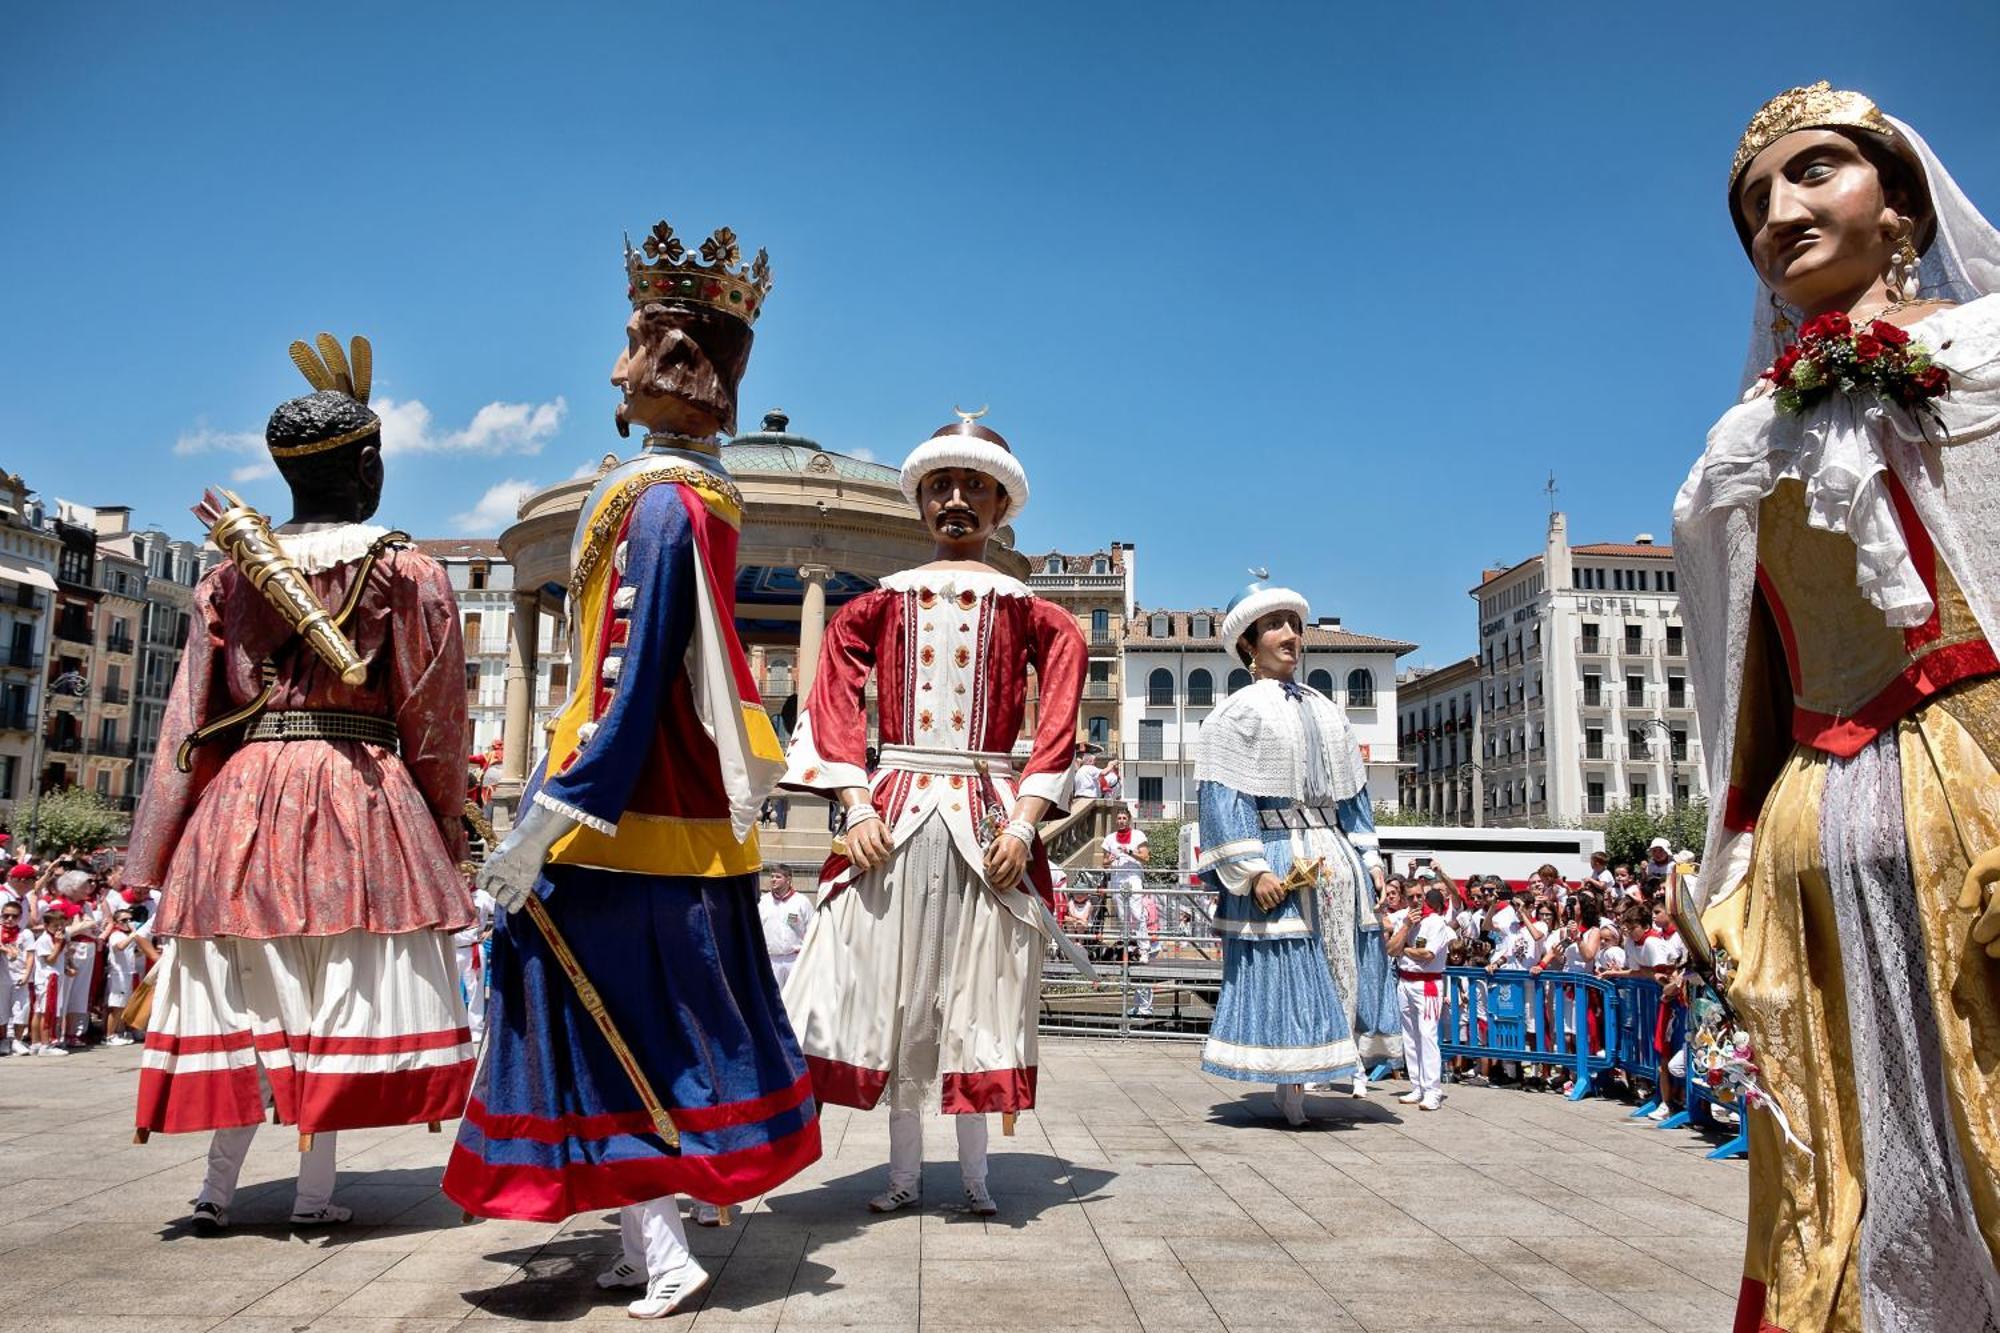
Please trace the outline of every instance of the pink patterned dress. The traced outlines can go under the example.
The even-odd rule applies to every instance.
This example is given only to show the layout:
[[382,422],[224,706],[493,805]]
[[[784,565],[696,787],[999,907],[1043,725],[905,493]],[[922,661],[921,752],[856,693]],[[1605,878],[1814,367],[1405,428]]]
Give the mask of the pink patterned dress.
[[[156,934],[173,942],[160,967],[140,1083],[138,1122],[141,1129],[184,1132],[258,1123],[265,1112],[260,1070],[279,1119],[306,1132],[441,1120],[459,1114],[469,1085],[474,1053],[453,966],[450,936],[475,915],[460,869],[466,724],[463,650],[455,601],[442,567],[412,547],[392,547],[378,558],[345,631],[370,669],[362,683],[349,687],[294,634],[231,564],[217,567],[196,590],[193,625],[162,725],[160,748],[134,827],[125,883],[162,891]],[[187,774],[175,766],[175,752],[188,734],[256,698],[267,660],[277,675],[267,711],[338,712],[388,720],[398,744],[340,740],[242,741],[237,730],[195,748]],[[377,529],[354,526],[283,539],[325,606],[342,606]]]

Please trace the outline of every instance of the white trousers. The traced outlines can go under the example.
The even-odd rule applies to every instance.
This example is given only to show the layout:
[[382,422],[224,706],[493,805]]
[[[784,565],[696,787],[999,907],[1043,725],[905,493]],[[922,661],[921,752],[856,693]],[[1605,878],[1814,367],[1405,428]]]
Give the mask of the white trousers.
[[1149,957],[1156,947],[1151,921],[1152,916],[1158,909],[1158,898],[1143,889],[1144,881],[1142,875],[1131,872],[1111,872],[1108,878],[1113,892],[1111,896],[1119,922],[1121,943],[1136,947],[1141,954]]
[[1416,1091],[1425,1096],[1441,1093],[1441,1062],[1438,1035],[1440,998],[1432,1001],[1425,993],[1425,983],[1398,980],[1398,989],[1401,1027],[1407,1070]]
[[800,954],[796,952],[788,954],[771,954],[771,964],[776,982],[781,991],[790,977],[798,962]]
[[[891,1110],[889,1119],[890,1141],[890,1184],[892,1189],[917,1189],[923,1158],[922,1114],[914,1110]],[[982,1114],[961,1114],[950,1117],[956,1122],[959,1166],[965,1185],[984,1184],[987,1176],[988,1129],[986,1116]]]
[[679,1269],[691,1259],[677,1195],[668,1195],[639,1204],[624,1206],[619,1210],[620,1232],[624,1260],[628,1263],[645,1271],[650,1280]]
[[60,1005],[61,1012],[65,1017],[82,1016],[87,1018],[96,958],[96,945],[90,944],[79,950],[83,956],[76,960],[77,970],[75,974],[64,978],[64,988]]
[[472,1041],[477,1044],[483,1036],[487,1000],[482,949],[461,946],[456,949],[456,963],[469,1021],[468,1028]]
[[[16,982],[9,967],[0,962],[0,1029],[19,1027],[21,1036],[25,1038],[32,1005],[33,982],[26,979]],[[0,1038],[7,1035],[6,1030],[0,1030]]]
[[[212,1134],[204,1180],[196,1202],[209,1202],[225,1208],[231,1203],[258,1124],[216,1130]],[[335,1184],[335,1132],[315,1133],[312,1149],[300,1156],[293,1210],[297,1213],[313,1213],[330,1204]]]

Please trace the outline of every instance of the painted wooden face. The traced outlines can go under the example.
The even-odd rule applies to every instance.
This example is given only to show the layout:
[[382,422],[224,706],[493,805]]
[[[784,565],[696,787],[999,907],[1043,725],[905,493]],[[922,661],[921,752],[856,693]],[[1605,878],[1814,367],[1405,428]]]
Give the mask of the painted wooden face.
[[1781,299],[1809,313],[1821,310],[1842,295],[1862,290],[1887,268],[1905,223],[1889,200],[1880,171],[1852,138],[1831,129],[1800,130],[1774,141],[1753,159],[1737,187],[1736,207],[1750,238],[1750,258],[1759,276]]
[[753,332],[736,318],[706,307],[669,302],[648,304],[634,311],[628,321],[626,346],[617,358],[610,379],[623,393],[614,417],[622,436],[634,422],[654,431],[703,437],[735,431],[737,386],[747,363]]

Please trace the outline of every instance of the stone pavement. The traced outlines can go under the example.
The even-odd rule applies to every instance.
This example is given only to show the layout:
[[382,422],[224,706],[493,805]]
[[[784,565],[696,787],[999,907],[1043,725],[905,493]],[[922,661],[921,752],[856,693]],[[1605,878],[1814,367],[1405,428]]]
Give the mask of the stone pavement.
[[[1747,1188],[1743,1163],[1704,1161],[1705,1140],[1628,1120],[1622,1104],[1460,1087],[1434,1115],[1393,1104],[1401,1083],[1366,1100],[1313,1096],[1314,1126],[1292,1131],[1275,1117],[1269,1090],[1201,1076],[1193,1045],[1069,1040],[1044,1043],[1040,1111],[1022,1118],[1015,1139],[994,1132],[991,1186],[1003,1214],[984,1222],[962,1213],[948,1124],[932,1119],[923,1211],[871,1218],[863,1201],[886,1184],[886,1115],[828,1111],[824,1160],[719,1231],[689,1230],[715,1280],[698,1309],[666,1325],[746,1332],[796,1327],[1213,1330],[1727,1329],[1736,1285]],[[338,1199],[354,1208],[355,1223],[330,1233],[288,1231],[292,1136],[275,1127],[258,1136],[226,1236],[198,1239],[180,1225],[200,1175],[204,1136],[157,1136],[145,1147],[129,1143],[137,1049],[0,1063],[0,1329],[53,1333],[468,1333],[578,1321],[627,1323],[622,1300],[598,1293],[591,1278],[618,1251],[615,1221],[606,1213],[555,1224],[462,1223],[436,1187],[450,1138],[417,1129],[342,1134]]]

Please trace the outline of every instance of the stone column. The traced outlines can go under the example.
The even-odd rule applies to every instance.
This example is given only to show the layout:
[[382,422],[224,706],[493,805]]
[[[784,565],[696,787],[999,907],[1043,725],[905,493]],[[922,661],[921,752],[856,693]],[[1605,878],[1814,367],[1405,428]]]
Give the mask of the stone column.
[[798,657],[796,665],[796,691],[802,707],[812,685],[822,644],[826,615],[826,585],[833,573],[832,568],[821,565],[801,565],[799,573],[804,584]]
[[540,613],[539,596],[535,591],[517,591],[513,596],[513,612],[508,661],[504,677],[506,709],[503,730],[502,780],[518,784],[524,782],[529,772],[533,745],[532,726],[537,666]]

